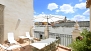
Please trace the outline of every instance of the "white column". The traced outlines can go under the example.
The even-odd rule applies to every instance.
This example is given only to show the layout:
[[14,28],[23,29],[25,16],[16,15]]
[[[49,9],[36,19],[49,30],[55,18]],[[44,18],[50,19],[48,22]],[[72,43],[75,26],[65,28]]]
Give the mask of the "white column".
[[48,33],[48,26],[47,24],[44,31],[45,33],[44,32],[45,36],[45,39],[47,39],[49,34]]
[[91,30],[91,4],[90,6],[90,32]]

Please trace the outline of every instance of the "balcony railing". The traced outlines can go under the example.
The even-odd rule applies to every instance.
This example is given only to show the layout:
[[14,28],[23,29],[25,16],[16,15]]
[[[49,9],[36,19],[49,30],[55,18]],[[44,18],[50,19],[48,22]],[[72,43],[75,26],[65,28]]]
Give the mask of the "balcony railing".
[[[49,32],[49,37],[51,38],[55,38],[59,37],[60,39],[60,44],[66,46],[67,46],[72,43],[72,35],[65,34],[53,33]],[[44,39],[44,32],[38,31],[34,31],[35,33],[35,37],[40,39]],[[41,35],[43,36],[40,36]]]

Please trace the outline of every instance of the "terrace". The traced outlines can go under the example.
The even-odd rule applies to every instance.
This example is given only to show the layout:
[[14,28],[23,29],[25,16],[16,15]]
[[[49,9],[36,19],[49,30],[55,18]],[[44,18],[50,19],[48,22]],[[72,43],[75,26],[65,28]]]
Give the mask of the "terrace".
[[66,47],[59,44],[60,43],[60,39],[49,38],[44,40],[40,40],[42,41],[38,40],[38,38],[34,38],[33,41],[33,42],[27,39],[28,38],[22,39],[20,38],[15,40],[19,43],[18,45],[22,46],[20,47],[16,47],[18,48],[11,47],[17,44],[14,44],[10,45],[7,40],[3,43],[3,47],[8,47],[5,49],[1,47],[0,46],[0,51],[5,51],[3,50],[12,49],[9,51],[62,51],[60,50],[65,51],[71,51],[71,49]]

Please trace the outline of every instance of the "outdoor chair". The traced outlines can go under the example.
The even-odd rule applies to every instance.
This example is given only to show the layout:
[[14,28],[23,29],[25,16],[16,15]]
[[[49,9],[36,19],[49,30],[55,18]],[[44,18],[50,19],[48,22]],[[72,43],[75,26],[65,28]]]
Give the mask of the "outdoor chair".
[[30,36],[29,32],[26,32],[26,36],[18,36],[23,39],[27,38],[31,40],[33,40],[33,37],[30,37]]
[[[14,49],[22,47],[18,45],[14,45],[7,47],[1,44],[0,45],[1,49],[0,50],[3,49],[7,51],[10,50],[8,51],[12,51]],[[20,49],[19,48],[19,50],[20,50]]]
[[26,37],[30,39],[28,40],[33,42],[31,43],[35,42],[32,40],[35,38],[31,37],[30,36],[29,32],[26,32]]
[[9,34],[8,32],[8,42],[11,44],[18,44],[18,43],[14,38],[14,33],[10,32]]
[[[22,47],[14,38],[14,33],[10,32],[12,33],[8,33],[8,38],[9,46],[14,45],[18,45]],[[23,48],[25,49],[24,46]]]
[[34,41],[33,42],[33,37],[30,37],[30,36],[29,32],[26,32],[26,36],[19,36],[19,38],[24,39],[25,41],[25,39],[29,41],[29,45],[31,40],[32,44]]
[[33,37],[30,37],[30,36],[29,32],[26,32],[26,37],[30,39],[31,40],[33,40]]

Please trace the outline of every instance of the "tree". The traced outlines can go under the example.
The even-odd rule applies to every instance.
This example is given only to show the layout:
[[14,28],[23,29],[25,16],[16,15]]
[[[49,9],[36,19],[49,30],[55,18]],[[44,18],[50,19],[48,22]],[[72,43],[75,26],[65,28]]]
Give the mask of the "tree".
[[[76,39],[76,41],[73,41],[72,44],[68,45],[72,48],[72,51],[91,51],[91,32],[86,29],[85,29],[81,32],[83,33],[79,33],[82,35],[80,36],[84,38],[80,39],[78,39],[80,38]],[[78,37],[79,37],[79,36],[78,35]]]

